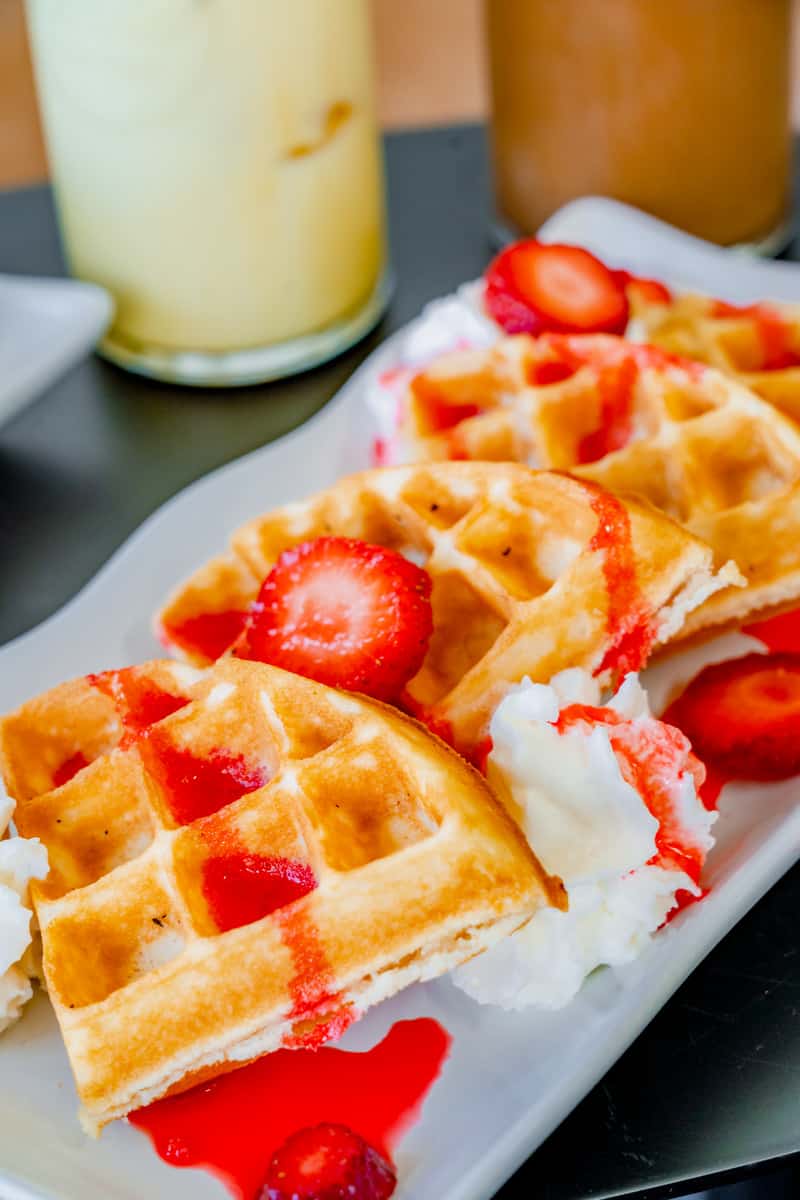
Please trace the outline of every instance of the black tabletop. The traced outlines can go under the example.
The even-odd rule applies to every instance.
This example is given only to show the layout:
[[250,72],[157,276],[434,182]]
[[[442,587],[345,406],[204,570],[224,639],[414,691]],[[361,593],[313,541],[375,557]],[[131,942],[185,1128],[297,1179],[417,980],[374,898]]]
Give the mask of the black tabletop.
[[[92,357],[0,430],[0,643],[33,626],[65,602],[149,513],[191,480],[291,429],[324,405],[379,339],[415,315],[425,301],[480,273],[488,257],[486,160],[483,131],[470,127],[389,136],[387,145],[392,251],[398,286],[386,320],[368,340],[333,363],[290,381],[231,392],[183,390],[130,376]],[[797,934],[800,905],[800,868],[793,869],[705,961],[611,1071],[500,1193],[501,1199],[585,1200],[624,1195],[683,1195],[694,1181],[729,1178],[762,1168],[789,1151],[800,1153],[800,957]],[[39,274],[62,273],[49,191],[44,187],[0,194],[0,271]]]

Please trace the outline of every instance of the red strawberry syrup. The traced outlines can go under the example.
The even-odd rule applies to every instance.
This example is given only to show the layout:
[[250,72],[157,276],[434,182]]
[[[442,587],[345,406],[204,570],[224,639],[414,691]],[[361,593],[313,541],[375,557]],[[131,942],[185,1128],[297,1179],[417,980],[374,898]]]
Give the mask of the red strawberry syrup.
[[89,764],[89,761],[81,751],[77,751],[58,766],[53,773],[53,786],[57,788],[68,782],[80,771]]
[[318,887],[318,882],[310,865],[297,860],[253,853],[242,847],[232,830],[211,818],[200,825],[201,836],[212,853],[203,865],[201,887],[212,917],[221,932],[247,925],[275,912],[281,939],[291,954],[293,973],[287,984],[292,1005],[289,1015],[296,1021],[293,1031],[283,1041],[288,1048],[316,1048],[342,1033],[359,1015],[352,1004],[343,1004],[335,989],[335,978],[309,909],[293,903]]
[[391,465],[393,460],[392,446],[389,440],[384,438],[377,437],[373,439],[372,448],[372,465],[378,467]]
[[672,294],[665,284],[660,281],[654,279],[636,276],[626,270],[620,269],[612,272],[616,280],[628,289],[632,289],[639,293],[640,297],[647,302],[653,304],[669,304],[672,300]]
[[159,687],[136,667],[118,670],[112,670],[86,676],[87,681],[113,701],[123,725],[124,731],[120,746],[124,748],[132,743],[145,729],[189,704],[188,698],[172,694]]
[[763,358],[757,369],[768,371],[792,367],[800,365],[800,356],[793,348],[791,342],[791,328],[778,311],[767,304],[759,303],[747,306],[737,306],[718,300],[712,303],[711,314],[715,318],[742,317],[749,319],[756,327],[761,345]]
[[435,386],[428,385],[424,374],[413,380],[411,386],[423,432],[432,434],[451,429],[463,421],[478,415],[483,411],[480,405],[472,402],[450,403]]
[[[173,695],[157,686],[136,667],[86,675],[86,682],[112,700],[123,727],[120,746],[125,749],[148,727],[183,707],[189,702],[187,698]],[[66,783],[91,762],[82,751],[78,750],[58,766],[53,773],[53,787],[59,787]]]
[[580,723],[605,726],[622,776],[640,796],[651,814],[659,823],[656,839],[657,852],[651,861],[655,865],[683,871],[697,884],[706,854],[680,821],[672,791],[675,781],[686,772],[692,775],[698,793],[707,775],[704,766],[692,752],[690,743],[680,730],[660,719],[632,721],[621,716],[613,709],[574,704],[562,709],[555,726],[562,733]]
[[180,824],[188,824],[199,818],[215,813],[245,794],[265,786],[269,781],[269,773],[264,766],[247,763],[243,756],[218,750],[207,756],[198,756],[187,748],[174,745],[158,726],[148,729],[139,740],[139,750],[146,769],[159,783],[175,820]]
[[232,646],[244,629],[248,614],[245,610],[232,610],[218,612],[201,613],[178,622],[165,622],[162,627],[162,640],[167,647],[175,646],[190,654],[209,662],[215,661]]
[[286,858],[243,852],[219,854],[206,860],[203,867],[202,890],[217,927],[223,932],[254,922],[302,897],[317,886],[317,880],[308,864]]
[[[697,885],[705,859],[705,852],[682,825],[677,814],[669,783],[688,771],[693,777],[697,794],[710,810],[716,807],[703,796],[710,779],[705,767],[692,752],[688,739],[676,728],[666,723],[666,716],[646,723],[629,721],[610,708],[573,704],[562,710],[555,725],[562,732],[583,721],[591,725],[601,724],[609,728],[609,740],[623,777],[639,794],[650,812],[660,823],[655,839],[657,850],[650,863],[668,869],[683,870]],[[705,897],[709,890],[703,887],[698,895],[687,889],[677,889],[674,905],[663,923],[667,924],[685,908]]]
[[710,811],[716,811],[722,788],[733,779],[714,766],[706,763],[706,777],[698,792],[700,798],[705,807]]
[[627,445],[632,435],[633,421],[634,388],[639,375],[638,367],[632,358],[626,358],[617,364],[609,365],[600,369],[597,376],[597,386],[600,403],[600,427],[581,438],[577,451],[578,462],[582,464],[594,462]]
[[610,644],[595,674],[611,670],[616,677],[640,669],[645,665],[653,645],[655,634],[650,607],[638,584],[629,515],[623,504],[614,496],[595,486],[584,482],[592,491],[591,505],[598,518],[598,527],[589,544],[589,549],[603,552],[603,568],[608,596],[607,626]]
[[[705,771],[705,777],[697,788],[698,795],[705,808],[710,811],[716,811],[722,789],[728,783],[734,781],[734,777],[728,774],[712,764],[704,763]],[[676,701],[665,710],[660,719],[675,728],[679,728]],[[691,687],[691,683],[687,686]]]
[[148,1134],[159,1157],[175,1167],[203,1166],[222,1181],[238,1200],[257,1200],[272,1155],[293,1132],[322,1123],[339,1123],[353,1130],[388,1159],[406,1130],[419,1116],[424,1099],[440,1073],[449,1050],[450,1036],[435,1020],[424,1018],[396,1023],[380,1044],[362,1054],[329,1047],[317,1050],[281,1050],[180,1095],[161,1100],[131,1115],[129,1121]]
[[603,338],[548,334],[539,339],[539,346],[556,356],[532,366],[529,372],[530,382],[541,385],[567,378],[586,365],[594,372],[600,404],[600,426],[580,439],[577,449],[577,461],[584,464],[596,461],[628,444],[633,434],[634,390],[642,370],[664,371],[670,367],[678,367],[694,380],[703,373],[703,366],[653,347],[625,342],[623,338]]
[[557,360],[548,360],[531,363],[526,370],[527,381],[533,386],[542,387],[565,381],[573,376],[579,368],[577,365]]

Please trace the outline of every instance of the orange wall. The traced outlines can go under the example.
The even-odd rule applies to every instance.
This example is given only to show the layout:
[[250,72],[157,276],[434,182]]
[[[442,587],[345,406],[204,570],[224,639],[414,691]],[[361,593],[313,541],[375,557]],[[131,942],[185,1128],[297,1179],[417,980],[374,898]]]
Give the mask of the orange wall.
[[[380,112],[385,125],[393,127],[478,118],[485,111],[480,48],[480,0],[372,0],[377,47]],[[0,188],[44,178],[46,167],[36,111],[21,0],[0,0]],[[61,0],[66,4],[81,0]]]
[[[385,126],[391,128],[480,118],[486,110],[481,43],[481,0],[372,0],[377,48],[380,114]],[[46,167],[37,118],[22,12],[22,0],[0,0],[0,188],[44,178]],[[800,62],[800,17],[796,23],[796,62]],[[795,121],[800,126],[800,90],[795,92]],[[65,3],[77,3],[81,0],[61,0]]]

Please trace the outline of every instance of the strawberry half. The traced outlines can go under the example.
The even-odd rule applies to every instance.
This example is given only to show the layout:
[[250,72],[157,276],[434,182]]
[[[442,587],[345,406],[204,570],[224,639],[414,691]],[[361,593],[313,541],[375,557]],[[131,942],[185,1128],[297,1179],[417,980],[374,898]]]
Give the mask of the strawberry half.
[[516,243],[502,251],[490,264],[485,274],[485,304],[490,315],[508,333],[527,332],[537,334],[546,331],[623,333],[627,324],[629,309],[625,287],[601,261],[585,249],[575,246],[542,243],[532,239]]
[[270,1163],[260,1200],[387,1200],[395,1190],[397,1180],[393,1167],[379,1152],[346,1126],[335,1124],[321,1124],[297,1132],[289,1137],[276,1152]]
[[394,700],[422,665],[433,629],[430,575],[393,550],[344,537],[321,537],[284,551],[264,582],[235,653],[240,657],[263,661],[329,685],[363,693],[388,702]]
[[765,781],[784,779],[800,773],[800,654],[779,654],[765,655],[754,653],[741,658],[707,666],[694,678],[683,693],[664,713],[662,719],[679,728],[686,734],[698,756],[718,771],[731,778]]

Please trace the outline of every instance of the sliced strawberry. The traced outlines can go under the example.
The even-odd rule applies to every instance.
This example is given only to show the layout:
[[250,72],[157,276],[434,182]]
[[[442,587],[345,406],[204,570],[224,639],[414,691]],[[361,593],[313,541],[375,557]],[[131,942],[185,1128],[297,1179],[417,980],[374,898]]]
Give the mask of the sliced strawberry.
[[533,239],[515,243],[500,253],[489,266],[485,274],[485,303],[490,315],[508,333],[528,332],[537,334],[549,330],[564,332],[596,332],[623,333],[628,319],[628,304],[625,289],[599,259],[584,249],[574,246],[541,243]]
[[795,609],[743,627],[742,632],[763,642],[770,652],[800,652],[800,610]]
[[394,551],[347,537],[320,537],[283,552],[265,581],[236,652],[237,656],[267,662],[328,685],[365,693],[381,700],[394,700],[422,665],[433,628],[429,574]]
[[783,779],[800,773],[800,654],[756,654],[707,666],[691,682],[683,693],[665,712],[662,719],[681,729],[690,740],[696,753],[719,773],[731,778],[765,781]]
[[388,1200],[395,1190],[397,1179],[392,1165],[373,1147],[346,1126],[338,1124],[322,1124],[299,1131],[289,1137],[275,1153],[270,1163],[260,1200]]

